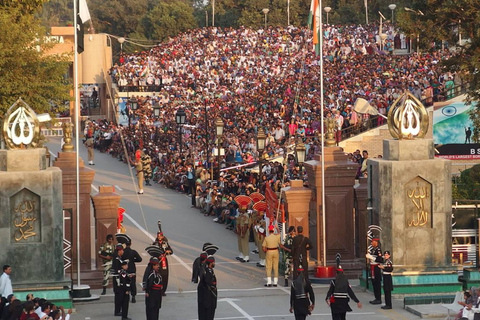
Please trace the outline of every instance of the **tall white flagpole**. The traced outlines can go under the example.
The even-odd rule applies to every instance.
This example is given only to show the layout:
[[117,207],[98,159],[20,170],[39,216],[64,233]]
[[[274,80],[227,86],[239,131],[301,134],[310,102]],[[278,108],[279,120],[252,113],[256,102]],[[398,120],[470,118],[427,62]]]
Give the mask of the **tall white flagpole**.
[[[323,248],[323,266],[327,267],[326,258],[326,221],[325,198],[325,160],[324,147],[325,141],[324,128],[325,124],[324,113],[324,78],[323,48],[323,22],[322,15],[320,12],[319,19],[319,29],[320,37],[319,41],[320,45],[320,81],[321,117],[322,121],[321,132],[321,165],[322,169],[321,176],[322,186],[321,190],[322,194],[322,226]],[[322,0],[319,0],[319,7],[322,8]]]
[[77,7],[77,0],[73,0],[74,4],[74,26],[75,30],[74,35],[74,85],[75,105],[74,109],[75,115],[75,138],[76,160],[76,222],[77,244],[77,286],[80,287],[80,191],[79,162],[79,99],[78,76],[78,56],[77,17],[78,8]]

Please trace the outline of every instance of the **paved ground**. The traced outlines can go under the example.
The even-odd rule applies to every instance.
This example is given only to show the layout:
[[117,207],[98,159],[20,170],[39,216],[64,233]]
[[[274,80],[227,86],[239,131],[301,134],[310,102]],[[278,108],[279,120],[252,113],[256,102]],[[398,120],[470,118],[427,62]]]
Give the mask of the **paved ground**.
[[[205,217],[196,209],[190,208],[190,199],[184,195],[157,185],[145,188],[145,195],[137,195],[134,186],[134,176],[128,166],[105,154],[101,154],[95,151],[95,166],[91,166],[96,172],[91,194],[96,194],[99,185],[115,185],[118,193],[122,196],[121,205],[126,209],[125,224],[128,233],[133,239],[132,247],[142,254],[144,262],[138,264],[138,274],[142,275],[148,258],[143,249],[151,243],[157,230],[157,220],[162,220],[163,230],[174,251],[174,255],[169,257],[170,267],[170,275],[167,296],[164,300],[160,318],[171,320],[184,320],[197,319],[196,286],[191,281],[191,264],[198,255],[204,242],[212,242],[220,247],[216,257],[216,273],[218,281],[219,297],[216,319],[263,319],[267,320],[280,319],[294,319],[289,312],[289,289],[284,287],[264,288],[265,278],[264,270],[255,266],[259,256],[252,254],[249,263],[240,263],[234,258],[237,254],[237,240],[235,234],[219,224],[214,223],[210,217]],[[417,319],[419,318],[403,309],[403,300],[394,300],[394,309],[386,311],[367,303],[374,298],[371,294],[362,292],[355,280],[352,285],[364,307],[358,310],[353,302],[349,319]],[[73,319],[99,319],[112,320],[121,318],[113,316],[113,295],[111,291],[107,296],[102,296],[100,300],[87,303],[75,303],[76,313]],[[313,315],[307,319],[330,319],[330,311],[324,300],[328,288],[324,285],[315,285],[314,290],[318,300]],[[145,319],[144,295],[139,294],[137,304],[130,304],[129,317],[135,320]],[[59,151],[59,139],[51,139],[47,147],[55,154]],[[87,153],[82,144],[79,154],[86,160]],[[92,293],[101,293],[92,289]]]

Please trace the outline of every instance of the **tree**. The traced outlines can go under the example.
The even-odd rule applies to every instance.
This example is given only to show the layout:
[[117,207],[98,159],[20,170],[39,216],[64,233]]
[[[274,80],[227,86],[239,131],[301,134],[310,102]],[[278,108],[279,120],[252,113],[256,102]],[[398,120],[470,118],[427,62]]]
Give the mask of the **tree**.
[[142,27],[144,28],[145,34],[148,39],[165,40],[187,30],[196,28],[197,24],[193,14],[193,7],[182,2],[174,2],[170,3],[164,2],[160,2],[151,10],[147,14],[142,20]]
[[45,54],[53,44],[44,42],[45,30],[41,27],[39,19],[20,6],[0,6],[0,53],[0,114],[4,114],[7,109],[20,97],[38,113],[49,112],[52,105],[64,105],[65,101],[70,100],[71,84],[65,79],[69,64],[67,56],[61,55]]
[[465,170],[461,172],[460,176],[456,184],[453,185],[452,196],[455,199],[480,200],[480,165],[476,165],[471,168]]

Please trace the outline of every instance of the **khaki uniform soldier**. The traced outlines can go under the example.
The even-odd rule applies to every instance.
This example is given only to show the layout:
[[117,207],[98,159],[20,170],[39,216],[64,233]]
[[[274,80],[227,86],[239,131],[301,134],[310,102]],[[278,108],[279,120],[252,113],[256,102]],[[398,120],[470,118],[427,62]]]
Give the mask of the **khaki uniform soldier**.
[[145,180],[146,186],[151,186],[150,181],[152,175],[151,164],[151,157],[147,154],[143,152],[142,153],[141,160],[143,168],[143,172]]
[[87,147],[88,155],[88,164],[90,165],[94,165],[94,140],[92,136],[90,135],[85,142],[85,146]]
[[238,246],[239,251],[241,254],[239,261],[244,262],[249,262],[249,245],[250,225],[251,227],[249,214],[245,210],[241,210],[244,211],[237,217],[235,233],[237,234]]
[[135,164],[135,168],[137,172],[138,183],[138,187],[139,189],[138,194],[142,194],[145,192],[143,191],[144,177],[143,166],[141,161],[137,161]]
[[257,220],[253,229],[254,235],[254,240],[257,247],[258,252],[260,261],[257,263],[257,267],[265,267],[265,257],[266,253],[264,252],[262,247],[264,239],[265,239],[266,235],[266,224],[264,219],[262,218],[261,213],[258,213],[256,217],[257,217]]
[[270,224],[269,229],[269,235],[264,240],[262,245],[264,253],[266,251],[266,266],[267,284],[264,285],[271,288],[272,284],[271,277],[272,269],[274,270],[273,286],[276,287],[278,282],[279,268],[279,252],[278,248],[281,244],[281,240],[280,235],[274,233],[274,226]]

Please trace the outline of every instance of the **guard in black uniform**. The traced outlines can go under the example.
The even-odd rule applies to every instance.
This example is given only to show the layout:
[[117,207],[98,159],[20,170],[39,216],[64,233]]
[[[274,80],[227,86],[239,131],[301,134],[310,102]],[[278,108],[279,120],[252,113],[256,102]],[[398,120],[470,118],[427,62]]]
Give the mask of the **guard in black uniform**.
[[383,257],[381,249],[379,246],[379,238],[373,238],[371,241],[371,247],[369,251],[366,255],[366,257],[370,262],[370,268],[372,283],[375,299],[369,302],[372,304],[381,304],[381,287],[382,277],[381,270],[378,266],[383,263]]
[[294,313],[295,317],[295,320],[305,320],[308,314],[309,316],[314,309],[315,303],[315,297],[313,289],[309,280],[304,277],[304,271],[302,266],[299,267],[297,278],[293,281],[291,286],[290,301],[290,313]]
[[389,251],[385,251],[384,254],[384,261],[383,265],[379,265],[379,268],[383,270],[383,286],[385,298],[385,306],[380,307],[383,309],[392,309],[391,293],[393,290],[392,271],[393,273],[393,263],[390,259],[391,256]]
[[346,320],[346,312],[351,312],[352,310],[349,305],[350,298],[357,303],[357,307],[361,310],[362,305],[352,290],[347,277],[346,277],[341,266],[337,266],[337,273],[335,279],[331,281],[329,290],[326,297],[326,303],[330,306],[332,315],[332,320]]
[[168,242],[168,239],[165,237],[161,228],[161,221],[158,221],[158,226],[159,230],[157,233],[157,237],[152,245],[156,245],[163,250],[163,254],[161,254],[158,258],[160,262],[160,267],[159,272],[162,277],[163,287],[163,296],[166,296],[166,291],[168,286],[169,270],[168,261],[167,256],[173,254],[173,251]]
[[128,274],[128,261],[121,261],[121,269],[118,274],[115,280],[116,284],[117,284],[117,288],[115,292],[115,299],[121,307],[121,312],[122,320],[132,320],[128,316],[129,303],[131,284],[131,275]]
[[206,260],[206,265],[204,273],[201,277],[198,287],[198,298],[199,320],[214,320],[215,312],[217,304],[217,284],[216,277],[214,273],[213,269],[215,265],[215,260],[213,256],[209,256]]
[[205,269],[205,264],[207,256],[207,254],[206,252],[202,252],[199,257],[197,257],[194,261],[192,268],[192,282],[194,283],[198,283],[201,275],[202,269]]
[[118,290],[118,284],[117,279],[121,270],[122,270],[122,262],[123,262],[122,258],[124,254],[124,249],[123,245],[119,243],[119,244],[116,245],[116,251],[114,254],[112,265],[112,272],[111,272],[113,279],[113,290],[115,294],[114,299],[114,315],[117,316],[121,316],[122,314],[122,306],[121,301],[118,300],[117,292]]
[[146,314],[146,320],[159,320],[159,311],[161,307],[162,301],[162,293],[163,291],[162,278],[159,272],[160,262],[158,258],[154,257],[150,258],[151,271],[147,277],[145,285],[145,292]]
[[136,282],[136,267],[135,263],[137,263],[142,262],[142,258],[137,251],[131,248],[131,239],[130,241],[126,243],[126,247],[124,251],[124,257],[129,260],[128,261],[128,270],[127,270],[131,278],[131,289],[132,303],[136,303],[136,298],[135,298],[137,293]]

